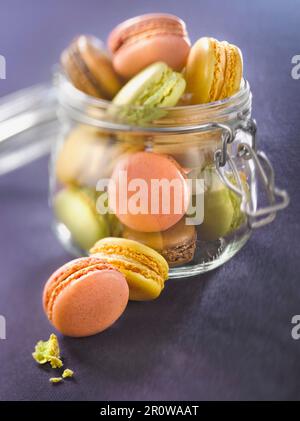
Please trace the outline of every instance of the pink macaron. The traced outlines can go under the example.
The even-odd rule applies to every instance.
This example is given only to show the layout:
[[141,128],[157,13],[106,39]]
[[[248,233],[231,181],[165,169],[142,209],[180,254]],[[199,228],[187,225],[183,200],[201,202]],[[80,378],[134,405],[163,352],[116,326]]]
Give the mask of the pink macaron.
[[154,62],[163,61],[174,70],[179,71],[185,66],[190,49],[190,41],[186,30],[186,26],[184,22],[175,15],[154,13],[140,16],[127,20],[116,27],[110,34],[108,40],[108,45],[113,55],[113,64],[116,71],[124,78],[129,79],[143,69]]
[[108,190],[109,205],[112,210],[124,225],[134,230],[144,232],[157,232],[166,230],[176,224],[186,212],[189,204],[190,196],[190,192],[185,173],[178,163],[172,158],[166,155],[143,151],[129,155],[119,161],[116,166],[109,183]]
[[51,275],[44,288],[43,297],[43,304],[46,315],[55,328],[64,335],[74,337],[80,337],[93,335],[104,330],[113,324],[122,314],[127,306],[129,295],[129,289],[124,275],[110,265],[95,257],[89,257],[76,259],[66,264],[57,270]]

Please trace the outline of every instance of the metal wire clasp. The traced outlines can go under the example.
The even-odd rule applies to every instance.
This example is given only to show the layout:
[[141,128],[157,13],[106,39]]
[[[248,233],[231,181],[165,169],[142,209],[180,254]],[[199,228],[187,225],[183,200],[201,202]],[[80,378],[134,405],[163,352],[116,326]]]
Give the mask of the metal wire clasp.
[[[250,119],[242,121],[238,129],[245,131],[251,135],[252,144],[244,143],[239,144],[237,150],[237,156],[243,160],[252,161],[266,191],[268,202],[267,206],[259,208],[252,205],[257,203],[257,197],[252,196],[257,194],[257,189],[250,188],[250,193],[245,191],[239,172],[235,163],[231,156],[229,155],[227,145],[233,142],[236,132],[229,128],[223,129],[222,140],[222,145],[215,153],[215,161],[216,169],[221,179],[227,187],[237,194],[241,199],[241,211],[247,215],[248,225],[252,228],[258,228],[272,222],[275,218],[277,211],[281,210],[287,207],[289,203],[289,197],[286,191],[282,190],[275,186],[275,179],[274,170],[270,161],[263,151],[256,151],[256,136],[257,128],[255,120]],[[227,163],[237,183],[233,184],[229,179],[224,167]]]

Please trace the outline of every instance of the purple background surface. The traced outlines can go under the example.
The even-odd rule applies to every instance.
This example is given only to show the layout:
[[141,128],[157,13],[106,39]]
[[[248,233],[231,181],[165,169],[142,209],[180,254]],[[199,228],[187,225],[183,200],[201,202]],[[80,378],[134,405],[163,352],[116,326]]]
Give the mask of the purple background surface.
[[251,84],[254,97],[254,114],[259,124],[259,144],[270,156],[275,166],[278,184],[289,190],[292,200],[289,209],[278,217],[275,223],[255,233],[245,248],[233,259],[221,268],[206,275],[184,280],[169,281],[163,294],[157,301],[146,303],[130,303],[122,319],[103,334],[85,339],[60,338],[66,366],[74,369],[77,375],[75,381],[55,386],[48,384],[50,370],[36,366],[30,355],[37,339],[46,338],[52,330],[42,311],[41,296],[43,284],[52,271],[70,258],[57,242],[51,230],[51,213],[47,204],[47,160],[43,159],[0,178],[0,313],[7,319],[7,340],[0,340],[0,400],[198,399],[300,399],[300,342],[291,339],[291,317],[300,313],[299,197],[300,113],[300,82],[291,78],[291,57],[300,53],[300,1],[182,1],[50,0],[0,0],[0,53],[7,59],[7,81],[0,80],[0,95],[50,78],[52,65],[57,62],[61,49],[78,33],[93,33],[105,39],[111,28],[125,18],[146,12],[161,11],[175,13],[187,22],[192,41],[203,35],[210,35],[236,43],[243,49],[245,60],[245,74]]

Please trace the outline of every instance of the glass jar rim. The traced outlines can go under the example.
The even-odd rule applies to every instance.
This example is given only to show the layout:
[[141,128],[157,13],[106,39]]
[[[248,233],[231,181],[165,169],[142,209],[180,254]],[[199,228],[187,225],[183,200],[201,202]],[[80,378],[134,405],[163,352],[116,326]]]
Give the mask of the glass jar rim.
[[[240,90],[232,96],[218,101],[203,104],[183,105],[172,107],[159,107],[159,110],[166,113],[170,118],[166,119],[158,119],[145,125],[120,124],[113,121],[107,121],[107,111],[112,107],[116,110],[121,110],[129,107],[121,106],[116,106],[110,101],[94,97],[87,94],[76,88],[60,69],[54,75],[54,84],[58,90],[57,95],[60,104],[65,111],[75,120],[98,127],[119,131],[136,130],[141,128],[146,129],[154,126],[166,128],[172,126],[184,126],[195,127],[196,118],[198,118],[202,124],[235,119],[240,115],[247,114],[251,108],[251,101],[252,97],[249,82],[243,78]],[[102,115],[99,120],[99,113],[96,119],[93,115],[92,109],[97,112],[101,111]],[[143,110],[143,106],[129,106],[133,110]],[[174,116],[180,119],[174,123]],[[82,118],[88,113],[89,117]],[[194,119],[190,117],[194,115]]]

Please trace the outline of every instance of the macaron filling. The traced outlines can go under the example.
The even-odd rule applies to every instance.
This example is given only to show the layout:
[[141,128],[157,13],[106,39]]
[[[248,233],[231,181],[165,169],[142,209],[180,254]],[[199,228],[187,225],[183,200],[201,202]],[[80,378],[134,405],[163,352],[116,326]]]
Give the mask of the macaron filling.
[[166,259],[171,267],[174,266],[185,263],[189,262],[193,259],[195,251],[196,246],[196,242],[197,236],[195,231],[194,237],[190,240],[184,243],[175,245],[175,246],[164,249],[161,252],[162,254]]
[[110,58],[107,54],[100,40],[90,35],[80,35],[73,40],[69,46],[63,52],[61,56],[61,63],[64,71],[76,88],[84,92],[89,95],[104,99],[110,100],[121,87],[121,83],[114,69]]
[[170,69],[167,69],[162,75],[160,80],[150,85],[145,91],[142,96],[137,99],[134,105],[141,106],[152,106],[154,102],[154,104],[159,107],[163,107],[166,100],[172,93],[175,87],[179,83],[183,83],[184,82],[182,78],[178,73],[174,72]]
[[226,98],[234,94],[235,92],[236,75],[235,71],[237,67],[237,63],[238,59],[237,56],[239,53],[238,49],[233,45],[225,41],[222,42],[225,49],[226,55],[225,79],[226,83],[224,82],[221,93],[220,97],[221,99]]
[[152,65],[151,65],[145,69],[127,83],[116,96],[113,101],[115,105],[120,106],[146,107],[159,106],[164,106],[165,100],[173,91],[176,85],[180,85],[178,97],[174,104],[175,105],[177,101],[182,94],[185,88],[185,82],[181,74],[175,72],[164,63],[158,62]]
[[96,255],[101,259],[106,262],[110,264],[121,272],[125,274],[129,272],[132,272],[140,275],[146,280],[150,279],[154,281],[159,285],[161,289],[164,287],[164,279],[161,274],[157,273],[155,270],[144,264],[133,259],[130,259],[121,255],[115,254],[106,254],[106,252],[97,252]]
[[70,275],[75,272],[89,265],[99,262],[99,260],[94,257],[90,257],[88,258],[79,258],[70,262],[66,264],[60,269],[53,274],[51,278],[51,282],[49,283],[48,287],[45,291],[44,300],[44,305],[45,311],[51,295],[56,286],[60,283],[61,279],[66,279]]
[[74,46],[70,53],[70,59],[73,60],[75,66],[77,66],[87,79],[88,81],[92,86],[101,98],[105,98],[109,100],[110,96],[109,94],[102,85],[101,87],[98,82],[83,59],[81,53],[77,50],[78,49]]
[[209,102],[214,101],[218,99],[221,91],[223,87],[224,79],[224,75],[225,53],[221,44],[216,40],[210,40],[214,51],[215,61],[214,69],[213,74],[213,81],[210,89],[209,96]]
[[108,256],[110,257],[117,256],[121,256],[123,260],[125,258],[130,262],[138,262],[149,270],[150,270],[157,274],[159,277],[166,278],[167,273],[155,260],[155,259],[148,255],[142,253],[138,253],[138,252],[129,248],[115,245],[110,246],[106,244],[102,246],[96,244],[91,250],[91,254],[96,254],[102,257]]

